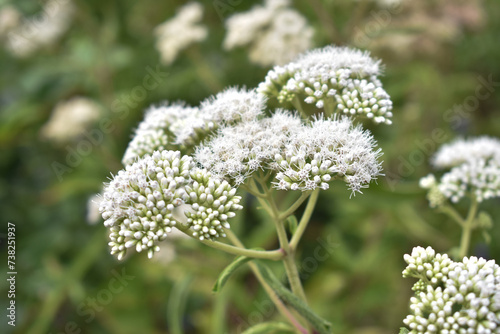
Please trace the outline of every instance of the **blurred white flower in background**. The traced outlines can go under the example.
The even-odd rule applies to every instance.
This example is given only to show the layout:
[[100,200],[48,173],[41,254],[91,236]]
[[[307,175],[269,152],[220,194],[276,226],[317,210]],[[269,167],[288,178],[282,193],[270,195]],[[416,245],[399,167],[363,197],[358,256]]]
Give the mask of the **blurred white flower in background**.
[[95,225],[100,219],[101,221],[101,216],[99,210],[100,203],[102,199],[102,194],[94,194],[88,199],[87,204],[87,214],[86,219],[87,223],[91,225]]
[[21,15],[18,10],[14,7],[13,7],[9,5],[1,9],[0,10],[0,37],[4,37],[10,30],[14,28],[18,25],[20,21]]
[[289,8],[289,2],[285,0],[266,0],[264,6],[255,6],[248,12],[236,14],[231,17],[226,21],[227,33],[224,43],[224,49],[229,50],[242,46],[249,46],[249,57],[252,62],[264,66],[281,65],[285,64],[293,59],[299,54],[312,47],[312,39],[314,32],[302,15],[293,9]]
[[54,109],[50,120],[44,125],[40,131],[41,137],[50,140],[58,142],[66,142],[76,138],[83,134],[89,127],[94,122],[100,117],[101,111],[101,107],[94,101],[88,98],[82,97],[74,97],[69,100],[59,102]]
[[[65,1],[49,0],[44,5],[39,14],[27,18],[23,18],[21,22],[15,26],[10,28],[7,34],[6,47],[12,54],[18,57],[27,57],[31,55],[39,49],[54,44],[68,29],[71,23],[75,9],[72,1]],[[13,22],[15,14],[7,12],[6,16]],[[3,22],[1,25],[7,24]]]
[[202,41],[208,36],[208,31],[206,27],[198,24],[201,20],[203,15],[203,6],[198,3],[188,3],[179,9],[176,16],[156,27],[155,34],[157,38],[156,47],[160,53],[162,63],[169,66],[177,57],[180,52],[192,44],[198,42]]

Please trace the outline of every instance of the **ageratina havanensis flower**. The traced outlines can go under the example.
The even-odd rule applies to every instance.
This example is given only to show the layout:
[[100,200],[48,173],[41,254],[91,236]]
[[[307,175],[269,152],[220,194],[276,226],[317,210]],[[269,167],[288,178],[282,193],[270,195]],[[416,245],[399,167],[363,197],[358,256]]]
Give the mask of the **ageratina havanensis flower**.
[[191,157],[181,155],[179,151],[155,151],[151,156],[147,155],[119,172],[105,187],[99,210],[104,220],[104,225],[109,228],[111,252],[121,259],[129,248],[135,248],[138,252],[147,251],[150,258],[159,249],[158,242],[166,238],[167,234],[175,227],[201,240],[225,236],[224,229],[229,228],[228,219],[235,215],[235,211],[241,209],[240,196],[235,195],[236,189],[230,186],[228,182],[214,177],[207,171],[196,167]]

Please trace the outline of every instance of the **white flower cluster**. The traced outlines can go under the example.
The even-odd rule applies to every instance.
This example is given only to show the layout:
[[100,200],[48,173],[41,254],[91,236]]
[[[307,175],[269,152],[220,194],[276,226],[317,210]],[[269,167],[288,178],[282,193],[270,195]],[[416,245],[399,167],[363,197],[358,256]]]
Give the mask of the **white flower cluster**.
[[[429,189],[429,196],[431,206],[438,206],[442,201],[432,199],[438,199],[440,194],[455,203],[467,195],[473,196],[478,202],[495,197],[500,197],[500,140],[484,136],[478,138],[467,140],[458,140],[450,144],[443,146],[435,155],[432,160],[433,164],[436,168],[451,168],[451,170],[444,174],[438,182],[432,174],[421,180],[420,185],[424,188]],[[430,197],[431,192],[434,194]]]
[[253,90],[230,88],[214,96],[209,98],[202,102],[200,108],[190,107],[180,103],[150,108],[146,113],[144,119],[139,125],[132,140],[129,144],[122,161],[124,165],[131,164],[138,158],[157,150],[172,149],[188,149],[195,146],[222,125],[230,125],[251,120],[262,114],[266,103],[265,97]]
[[69,100],[59,102],[54,109],[50,119],[40,130],[40,135],[44,138],[58,142],[66,142],[82,135],[91,125],[94,122],[100,117],[102,111],[100,106],[94,101],[85,97],[74,97]]
[[260,169],[266,169],[277,173],[275,187],[284,190],[312,190],[317,188],[328,189],[328,182],[334,178],[343,178],[353,192],[359,191],[379,175],[381,170],[379,161],[380,150],[374,150],[375,143],[371,135],[359,127],[354,127],[350,119],[346,117],[325,119],[320,118],[307,125],[302,123],[298,116],[282,111],[277,111],[271,117],[242,123],[235,126],[222,128],[217,136],[198,148],[195,155],[197,162],[214,174],[229,180],[237,185],[243,184],[252,173]]
[[18,57],[26,57],[32,55],[39,49],[53,44],[66,32],[70,25],[75,11],[74,5],[72,1],[48,0],[44,5],[41,12],[32,17],[24,18],[18,25],[9,27],[7,49],[14,55]]
[[473,257],[465,258],[460,262],[454,262],[445,254],[438,254],[430,247],[425,248],[417,247],[413,249],[411,256],[407,254],[403,257],[409,266],[403,271],[403,277],[414,277],[420,279],[415,286],[415,296],[410,299],[410,314],[403,321],[405,325],[409,327],[411,334],[437,333],[448,334],[470,333],[485,334],[500,333],[500,267],[492,260],[488,261],[482,258]]
[[104,225],[110,229],[111,253],[118,254],[119,259],[123,258],[128,248],[134,247],[139,252],[147,250],[149,258],[159,249],[158,242],[164,239],[174,226],[182,230],[190,229],[192,235],[202,240],[225,236],[223,228],[229,228],[227,220],[234,215],[234,211],[243,208],[238,204],[241,198],[235,195],[236,190],[224,181],[220,181],[204,170],[197,169],[191,157],[181,155],[179,151],[155,151],[151,156],[147,156],[121,170],[105,188],[99,210],[104,220]]
[[328,116],[334,111],[353,116],[362,116],[372,119],[376,123],[382,123],[391,124],[392,110],[392,102],[377,77],[381,71],[379,63],[370,57],[369,53],[344,47],[328,46],[321,49],[315,49],[300,56],[292,62],[283,66],[276,66],[268,73],[264,82],[259,85],[258,91],[270,98],[276,98],[282,104],[298,99],[319,109],[324,109]]
[[264,6],[254,6],[250,11],[234,15],[226,21],[227,33],[224,43],[224,48],[230,50],[236,47],[245,46],[249,46],[249,57],[252,62],[263,66],[282,65],[290,61],[298,55],[311,47],[314,32],[302,15],[289,7],[289,1],[285,0],[266,0]]
[[485,136],[475,138],[467,139],[458,139],[448,144],[442,146],[435,154],[432,159],[433,166],[438,169],[442,169],[455,167],[471,161],[477,161],[483,159],[489,159],[500,160],[500,139]]
[[364,130],[359,126],[353,126],[352,121],[347,117],[338,118],[334,117],[327,119],[319,118],[314,120],[311,124],[304,126],[290,137],[282,154],[274,156],[282,171],[275,176],[278,181],[276,185],[278,189],[289,190],[312,190],[320,188],[325,190],[329,188],[328,182],[335,178],[343,178],[352,192],[359,192],[380,175],[381,167],[378,159],[381,155],[381,149],[375,150],[376,143],[370,133]]
[[[166,104],[156,107],[150,107],[145,113],[145,117],[136,130],[133,138],[129,144],[122,160],[124,165],[130,165],[138,159],[157,150],[161,151],[171,147],[172,143],[177,142],[177,135],[181,135],[187,143],[188,139],[194,140],[197,132],[193,130],[192,136],[187,136],[184,130],[186,122],[191,126],[199,126],[199,131],[209,128],[210,124],[206,122],[200,117],[198,108],[190,107],[180,103],[170,105]],[[171,141],[169,137],[173,137]]]
[[193,2],[187,4],[180,8],[175,17],[167,21],[156,27],[155,32],[157,38],[156,47],[160,53],[162,62],[166,65],[171,64],[177,57],[180,52],[192,44],[198,42],[202,41],[208,36],[208,31],[206,27],[198,24],[201,20],[203,15],[203,6],[199,3]]
[[302,126],[300,117],[283,111],[277,111],[269,118],[242,122],[234,126],[228,126],[221,128],[218,134],[206,143],[198,147],[195,154],[196,161],[215,175],[226,179],[237,185],[243,184],[252,173],[260,169],[278,170],[278,166],[274,160],[275,155],[280,154],[283,150],[286,143]]

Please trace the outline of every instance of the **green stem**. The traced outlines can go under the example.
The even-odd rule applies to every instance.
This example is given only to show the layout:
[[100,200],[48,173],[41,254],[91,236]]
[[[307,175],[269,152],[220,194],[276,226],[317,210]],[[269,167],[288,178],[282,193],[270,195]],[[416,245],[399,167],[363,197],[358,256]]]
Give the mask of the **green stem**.
[[216,241],[206,239],[204,240],[200,240],[202,243],[213,248],[227,252],[236,255],[249,257],[259,259],[264,259],[276,261],[284,258],[284,252],[280,249],[272,251],[262,251],[243,248],[233,246],[223,243]]
[[307,302],[304,290],[303,289],[297,267],[294,260],[295,256],[294,250],[290,248],[288,239],[284,225],[283,220],[279,211],[272,195],[271,189],[268,188],[266,182],[261,182],[261,185],[267,198],[257,198],[261,204],[268,202],[269,211],[276,228],[281,249],[285,252],[284,256],[282,258],[289,282],[292,289],[292,292],[305,302]]
[[439,207],[438,211],[443,213],[447,215],[460,225],[462,227],[464,226],[465,222],[464,220],[458,212],[451,206],[447,204],[444,205],[440,207]]
[[[273,289],[269,285],[263,277],[256,264],[252,262],[249,262],[249,265],[252,271],[264,289],[279,311],[284,317],[288,319],[291,324],[296,328],[299,333],[303,334],[307,334],[308,332],[293,315],[284,304]],[[236,246],[242,248],[246,248],[243,244],[238,238],[232,231],[228,230],[226,233],[229,240]]]
[[464,257],[468,255],[472,230],[475,228],[474,223],[478,208],[478,202],[474,196],[471,200],[471,206],[468,213],[467,217],[462,227],[462,233],[460,245],[459,255],[459,259],[463,259]]
[[289,244],[290,248],[293,250],[295,250],[310,220],[312,214],[316,205],[320,190],[318,188],[312,192],[304,212],[296,230]]
[[295,212],[306,199],[311,195],[311,191],[306,191],[304,192],[303,192],[297,201],[290,206],[285,212],[281,213],[280,218],[282,220],[284,220]]

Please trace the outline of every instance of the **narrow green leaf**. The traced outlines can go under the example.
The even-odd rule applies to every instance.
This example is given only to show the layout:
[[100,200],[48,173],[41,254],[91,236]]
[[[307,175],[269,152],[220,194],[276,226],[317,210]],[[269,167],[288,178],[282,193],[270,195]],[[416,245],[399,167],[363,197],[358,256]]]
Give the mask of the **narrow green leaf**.
[[288,228],[290,232],[292,235],[295,234],[298,225],[298,221],[295,215],[292,215],[288,217],[286,221],[288,225]]
[[168,301],[167,312],[167,316],[168,326],[171,334],[183,334],[182,320],[185,309],[186,304],[190,285],[192,281],[192,277],[188,276],[183,280],[179,281],[174,285],[172,289]]
[[230,264],[222,271],[214,285],[212,289],[213,292],[216,293],[220,291],[234,271],[239,268],[239,267],[252,259],[252,258],[247,257],[243,256],[239,256]]
[[268,267],[259,262],[256,262],[263,277],[269,285],[283,301],[295,309],[300,314],[309,321],[312,326],[321,334],[331,334],[331,323],[321,318],[298,297],[288,289],[279,281]]
[[261,323],[251,327],[244,331],[242,334],[270,334],[275,333],[279,330],[281,334],[284,331],[288,331],[293,334],[293,329],[289,324],[281,322],[267,322],[265,323]]
[[399,333],[400,334],[408,334],[410,332],[407,328],[403,327],[401,327]]

